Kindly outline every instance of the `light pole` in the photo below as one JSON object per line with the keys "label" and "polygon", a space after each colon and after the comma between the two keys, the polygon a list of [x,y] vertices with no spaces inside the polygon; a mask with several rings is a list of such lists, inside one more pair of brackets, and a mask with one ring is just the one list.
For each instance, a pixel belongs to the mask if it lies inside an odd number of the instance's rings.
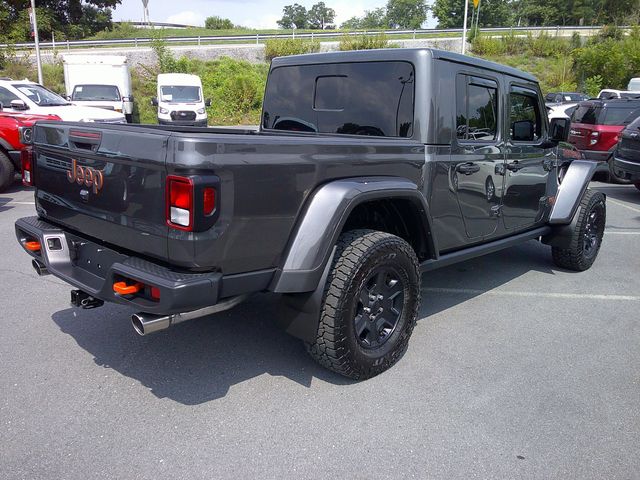
{"label": "light pole", "polygon": [[465,0],[464,18],[463,23],[463,30],[462,43],[461,54],[465,54],[466,49],[467,27],[467,20],[468,12],[469,0]]}
{"label": "light pole", "polygon": [[34,35],[36,54],[36,58],[38,79],[38,83],[41,84],[43,83],[42,69],[40,53],[39,42],[39,37],[37,23],[35,3],[35,0],[31,0],[31,18]]}

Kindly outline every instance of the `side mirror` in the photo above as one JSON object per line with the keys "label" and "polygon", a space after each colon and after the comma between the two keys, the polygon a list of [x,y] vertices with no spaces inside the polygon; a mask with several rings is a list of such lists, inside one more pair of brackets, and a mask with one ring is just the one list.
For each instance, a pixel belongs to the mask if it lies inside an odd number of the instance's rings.
{"label": "side mirror", "polygon": [[71,101],[71,97],[70,95],[66,95],[65,98],[67,101]]}
{"label": "side mirror", "polygon": [[10,103],[11,108],[15,110],[20,111],[28,110],[29,108],[27,104],[22,100],[12,100]]}
{"label": "side mirror", "polygon": [[515,141],[532,141],[534,138],[534,125],[532,121],[528,120],[524,120],[520,121],[517,121],[512,124],[512,139]]}
{"label": "side mirror", "polygon": [[151,100],[151,102],[152,106],[156,106],[157,108],[158,104],[158,100],[157,97],[153,97]]}
{"label": "side mirror", "polygon": [[133,95],[129,95],[128,97],[125,97],[125,101],[133,102],[134,100],[134,99]]}
{"label": "side mirror", "polygon": [[557,142],[561,142],[566,141],[568,137],[570,124],[570,120],[565,118],[555,118],[550,121],[550,139]]}
{"label": "side mirror", "polygon": [[205,102],[205,106],[208,107],[210,107],[212,103],[211,99],[207,99]]}

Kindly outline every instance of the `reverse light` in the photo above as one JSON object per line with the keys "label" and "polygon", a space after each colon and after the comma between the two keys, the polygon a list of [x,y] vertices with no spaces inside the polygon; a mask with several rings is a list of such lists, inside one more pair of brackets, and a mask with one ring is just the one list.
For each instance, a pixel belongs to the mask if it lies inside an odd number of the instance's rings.
{"label": "reverse light", "polygon": [[598,143],[600,135],[600,132],[596,131],[592,131],[590,135],[590,142],[589,140],[590,145],[594,145]]}
{"label": "reverse light", "polygon": [[32,169],[33,165],[33,153],[31,148],[27,147],[22,150],[21,153],[22,180],[22,182],[25,186],[33,186],[33,173]]}
{"label": "reverse light", "polygon": [[176,176],[168,176],[166,184],[166,196],[167,204],[166,208],[167,224],[174,228],[189,231],[193,230],[193,210],[194,204],[193,200],[194,186],[192,181],[188,178]]}

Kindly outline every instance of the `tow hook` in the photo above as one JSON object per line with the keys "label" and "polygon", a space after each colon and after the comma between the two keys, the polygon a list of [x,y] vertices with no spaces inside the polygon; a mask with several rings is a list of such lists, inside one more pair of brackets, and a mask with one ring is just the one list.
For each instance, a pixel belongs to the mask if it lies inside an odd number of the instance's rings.
{"label": "tow hook", "polygon": [[96,298],[80,290],[71,290],[71,305],[77,307],[85,309],[90,309],[100,307],[104,304],[104,301]]}

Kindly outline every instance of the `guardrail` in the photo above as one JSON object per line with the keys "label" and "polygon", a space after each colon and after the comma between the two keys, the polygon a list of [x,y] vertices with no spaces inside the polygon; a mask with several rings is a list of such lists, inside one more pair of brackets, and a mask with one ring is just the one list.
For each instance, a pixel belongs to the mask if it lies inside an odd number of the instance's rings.
{"label": "guardrail", "polygon": [[[305,38],[312,39],[335,38],[345,35],[376,35],[382,33],[388,36],[411,35],[415,38],[418,35],[451,33],[452,34],[462,33],[462,27],[452,29],[428,29],[406,30],[368,31],[345,32],[337,31],[325,31],[306,33],[275,33],[267,34],[261,33],[242,35],[214,36],[168,37],[162,39],[167,43],[197,43],[197,44],[220,41],[245,41],[258,44],[269,39],[280,38]],[[98,40],[77,40],[57,42],[40,42],[40,48],[67,48],[81,46],[87,47],[129,45],[133,44],[135,47],[148,45],[155,39],[150,37]],[[537,32],[558,33],[562,31],[598,31],[602,26],[558,26],[554,27],[509,27],[481,28],[484,33],[517,32]],[[17,43],[9,46],[16,48],[25,49],[35,48],[35,43]],[[7,48],[9,44],[0,44],[0,48]]]}

